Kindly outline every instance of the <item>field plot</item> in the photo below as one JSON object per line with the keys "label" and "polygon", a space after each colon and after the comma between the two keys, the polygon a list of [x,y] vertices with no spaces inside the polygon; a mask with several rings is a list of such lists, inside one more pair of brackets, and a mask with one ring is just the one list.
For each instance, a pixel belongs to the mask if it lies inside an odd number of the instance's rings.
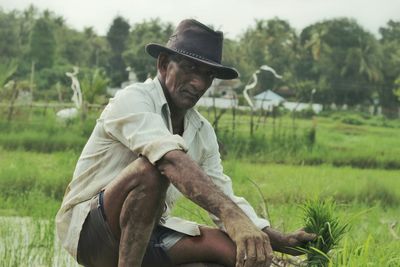
{"label": "field plot", "polygon": [[[284,165],[247,163],[242,161],[228,160],[225,164],[225,169],[230,176],[234,177],[235,191],[246,198],[257,210],[260,215],[264,214],[263,199],[253,181],[263,193],[267,206],[267,212],[272,223],[273,227],[289,232],[301,228],[303,224],[303,213],[300,207],[305,200],[317,197],[336,199],[339,216],[343,222],[350,222],[350,230],[341,243],[341,248],[335,252],[333,266],[400,266],[400,257],[397,252],[400,248],[400,228],[398,224],[400,220],[400,191],[396,189],[400,187],[400,171],[352,169],[348,167],[340,168],[329,166],[290,166]],[[176,214],[185,216],[193,220],[201,221],[206,224],[210,222],[206,212],[198,209],[188,201],[181,201],[178,205]]]}
{"label": "field plot", "polygon": [[[359,120],[356,124],[341,114],[335,116],[293,120],[290,116],[277,117],[274,122],[269,116],[265,121],[256,117],[254,132],[250,135],[249,128],[250,116],[245,114],[237,115],[234,132],[232,128],[232,113],[226,112],[218,123],[218,136],[221,141],[225,172],[232,177],[236,194],[245,197],[261,216],[267,216],[275,228],[288,232],[301,228],[304,224],[301,206],[308,199],[333,199],[337,204],[337,212],[340,220],[350,223],[351,228],[341,242],[339,248],[333,251],[331,266],[400,266],[400,226],[400,158],[399,121],[382,121],[375,118]],[[0,266],[75,266],[73,259],[61,248],[55,236],[54,217],[58,209],[82,147],[92,128],[96,114],[91,114],[86,121],[76,120],[65,123],[57,121],[51,112],[44,114],[34,111],[27,120],[23,112],[10,123],[0,121]],[[187,200],[180,200],[173,214],[205,224],[212,224],[206,212]],[[213,123],[212,113],[202,112]],[[283,257],[283,255],[277,254],[277,260]]]}
{"label": "field plot", "polygon": [[[337,251],[337,260],[333,266],[365,266],[369,263],[374,263],[378,266],[399,266],[400,259],[397,253],[400,249],[400,243],[398,239],[399,227],[396,223],[400,220],[399,213],[400,193],[396,188],[400,187],[399,171],[377,170],[364,170],[349,168],[337,168],[330,166],[295,166],[253,163],[235,160],[227,160],[224,165],[227,173],[233,178],[237,194],[243,196],[250,201],[261,215],[265,212],[262,198],[253,182],[260,188],[265,198],[270,219],[274,227],[286,231],[293,231],[303,226],[301,206],[304,200],[318,196],[324,198],[332,197],[337,200],[340,218],[351,222],[351,230],[342,242],[342,248]],[[60,202],[60,196],[49,197],[45,190],[47,181],[41,178],[53,175],[55,184],[68,182],[69,177],[65,176],[73,166],[70,157],[77,157],[72,153],[46,154],[16,151],[1,151],[1,158],[14,159],[14,168],[23,171],[25,165],[32,166],[32,169],[38,171],[35,177],[30,177],[34,181],[30,190],[2,197],[2,206],[0,211],[3,215],[20,214],[25,217],[1,217],[1,243],[6,245],[0,249],[0,258],[6,259],[4,266],[22,266],[24,262],[37,262],[37,266],[72,266],[71,259],[59,246],[54,236],[53,219]],[[183,200],[178,203],[174,214],[206,224],[211,223],[206,213],[188,201]],[[6,162],[2,161],[0,168],[7,169]],[[55,164],[51,169],[47,166],[49,161]],[[52,173],[53,168],[58,174]],[[7,180],[1,177],[2,182]]]}
{"label": "field plot", "polygon": [[60,245],[54,237],[54,224],[51,220],[41,219],[35,219],[28,217],[0,217],[0,234],[0,250],[1,266],[33,266],[37,267],[42,266],[55,266],[53,267],[63,266],[67,267],[78,266],[74,261]]}

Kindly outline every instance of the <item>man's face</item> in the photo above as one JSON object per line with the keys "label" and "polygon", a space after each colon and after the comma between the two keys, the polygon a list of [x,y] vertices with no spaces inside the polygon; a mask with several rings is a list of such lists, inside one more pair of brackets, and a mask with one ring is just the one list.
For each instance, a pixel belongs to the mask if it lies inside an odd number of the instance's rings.
{"label": "man's face", "polygon": [[170,56],[170,60],[167,67],[165,79],[165,86],[169,95],[169,99],[176,108],[186,110],[193,107],[210,86],[214,77],[212,70],[209,66],[179,56]]}

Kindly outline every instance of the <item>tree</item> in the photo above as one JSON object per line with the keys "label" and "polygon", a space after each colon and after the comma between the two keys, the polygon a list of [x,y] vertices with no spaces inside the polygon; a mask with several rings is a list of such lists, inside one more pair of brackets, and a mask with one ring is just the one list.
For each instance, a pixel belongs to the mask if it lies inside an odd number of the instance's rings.
{"label": "tree", "polygon": [[35,24],[35,23],[39,16],[39,12],[35,6],[31,5],[23,11],[19,20],[20,36],[20,38],[21,44],[25,54],[29,52],[30,41],[32,30]]}
{"label": "tree", "polygon": [[62,49],[60,52],[62,57],[68,61],[71,65],[80,66],[86,66],[89,61],[91,50],[89,39],[82,33],[74,30],[68,29],[64,31]]}
{"label": "tree", "polygon": [[381,27],[379,30],[380,33],[382,38],[381,39],[382,41],[387,42],[399,42],[400,40],[400,21],[397,21],[389,20],[387,23],[386,27]]}
{"label": "tree", "polygon": [[[290,25],[287,21],[276,18],[269,20],[256,20],[255,26],[248,28],[241,37],[239,42],[240,42],[241,51],[240,55],[246,63],[247,67],[242,68],[247,70],[243,75],[245,80],[249,79],[254,71],[258,70],[263,65],[268,65],[276,70],[279,74],[283,75],[286,83],[291,78],[294,71],[295,62],[297,61],[297,55],[298,39],[294,29]],[[262,74],[259,85],[263,84]],[[260,88],[264,90],[268,88]]]}
{"label": "tree", "polygon": [[90,70],[85,71],[81,84],[83,99],[89,103],[97,103],[104,104],[106,98],[105,96],[106,92],[106,88],[109,81],[106,77],[104,72],[100,69],[96,69]]}
{"label": "tree", "polygon": [[100,66],[104,66],[104,68],[107,64],[107,60],[106,60],[109,56],[110,52],[110,48],[105,38],[97,36],[92,27],[88,27],[84,29],[84,37],[87,41],[89,46],[89,50],[88,52],[89,56],[87,64],[87,66],[92,67],[99,68]]}
{"label": "tree", "polygon": [[16,71],[18,67],[18,63],[16,59],[11,59],[11,60],[3,62],[0,63],[0,90],[4,88],[3,87],[10,78]]}
{"label": "tree", "polygon": [[384,107],[383,111],[386,115],[391,116],[396,116],[397,113],[396,110],[400,101],[396,95],[399,86],[397,82],[400,77],[400,22],[397,22],[390,20],[385,27],[381,27],[379,30],[381,37],[380,42],[383,55],[382,57],[383,59],[382,69],[384,80],[385,81],[382,85],[379,91],[379,95],[380,101],[383,107]]}
{"label": "tree", "polygon": [[393,91],[394,95],[396,96],[398,101],[400,102],[400,75],[398,79],[396,79],[395,84],[396,88]]}
{"label": "tree", "polygon": [[255,70],[254,68],[254,64],[244,56],[244,50],[240,42],[228,38],[224,38],[223,49],[222,63],[228,66],[232,66],[238,70],[240,74],[240,79],[248,79]]}
{"label": "tree", "polygon": [[328,26],[324,23],[316,23],[303,29],[299,37],[298,59],[295,64],[295,79],[290,86],[296,90],[297,100],[302,101],[310,99],[314,89],[317,89],[314,92],[313,99],[318,102],[327,104],[334,101],[334,94],[327,81],[330,73],[334,73],[334,68],[331,62],[332,49],[326,40],[326,36],[328,33]]}
{"label": "tree", "polygon": [[32,33],[30,44],[30,55],[33,62],[35,62],[37,69],[40,69],[52,66],[54,62],[56,47],[56,42],[53,30],[51,23],[47,18],[41,17],[36,22],[33,28]]}
{"label": "tree", "polygon": [[127,79],[126,66],[122,57],[123,52],[127,49],[127,42],[129,37],[129,33],[130,25],[123,17],[119,16],[114,19],[110,28],[107,34],[107,39],[112,51],[109,59],[108,66],[108,73],[111,78],[111,84],[114,86],[119,85]]}
{"label": "tree", "polygon": [[317,85],[325,85],[324,89],[317,88],[317,91],[324,103],[334,102],[338,104],[347,104],[351,105],[360,104],[371,100],[372,94],[377,87],[378,83],[382,81],[382,75],[380,71],[381,64],[381,55],[378,42],[373,35],[363,29],[355,20],[344,18],[340,18],[317,23],[305,28],[300,35],[300,42],[303,47],[303,53],[302,57],[297,68],[300,78],[308,80],[314,80]]}
{"label": "tree", "polygon": [[149,76],[147,75],[155,76],[156,72],[156,65],[154,59],[144,52],[144,48],[146,44],[153,42],[161,44],[165,44],[168,40],[169,36],[172,34],[173,28],[172,24],[168,23],[163,23],[158,19],[153,19],[148,21],[144,21],[140,23],[135,24],[132,28],[129,38],[129,43],[128,48],[123,55],[126,62],[131,68],[133,68],[139,80],[143,81]]}
{"label": "tree", "polygon": [[9,14],[3,13],[0,9],[0,60],[2,61],[9,60],[14,58],[18,58],[21,46],[19,35],[18,20],[16,12],[10,12]]}
{"label": "tree", "polygon": [[37,9],[32,5],[21,12],[17,12],[17,20],[15,23],[19,30],[19,39],[20,45],[18,49],[18,56],[19,66],[14,76],[18,79],[27,79],[27,76],[31,73],[32,61],[30,54],[30,50],[32,31],[37,19],[39,18],[39,13]]}

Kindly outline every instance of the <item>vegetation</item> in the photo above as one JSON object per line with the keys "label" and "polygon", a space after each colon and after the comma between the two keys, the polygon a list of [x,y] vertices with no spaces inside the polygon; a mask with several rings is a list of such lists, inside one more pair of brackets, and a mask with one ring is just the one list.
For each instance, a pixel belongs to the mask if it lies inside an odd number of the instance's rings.
{"label": "vegetation", "polygon": [[[365,29],[354,20],[347,18],[339,18],[317,22],[306,27],[297,33],[287,21],[278,18],[258,20],[235,39],[225,39],[223,60],[226,64],[234,66],[240,71],[243,84],[238,89],[239,93],[253,73],[263,65],[270,65],[284,78],[274,83],[265,72],[258,73],[260,82],[254,92],[258,90],[289,88],[293,100],[305,102],[314,101],[328,106],[333,103],[340,106],[375,105],[383,106],[383,113],[389,117],[398,117],[399,100],[397,96],[400,67],[399,57],[400,53],[400,22],[389,21],[380,28],[380,36],[376,37]],[[109,87],[117,87],[128,78],[127,67],[133,69],[141,82],[149,76],[154,76],[156,72],[154,59],[144,53],[144,46],[149,42],[165,43],[173,30],[174,26],[157,18],[130,25],[126,19],[118,15],[111,23],[106,36],[99,36],[89,27],[80,32],[70,28],[66,25],[63,18],[48,10],[41,12],[32,6],[23,11],[0,12],[0,68],[6,75],[6,79],[0,77],[0,87],[11,78],[18,83],[27,82],[36,99],[46,100],[59,98],[60,94],[54,93],[57,82],[60,92],[68,92],[69,81],[64,73],[78,65],[82,71],[92,69],[104,74],[103,79]],[[102,103],[102,98],[89,97],[86,101]],[[106,94],[104,84],[101,90],[96,93]],[[14,72],[15,65],[9,62],[17,62],[18,69]],[[92,91],[84,85],[83,91]],[[79,78],[84,77],[85,73],[80,73]]]}
{"label": "vegetation", "polygon": [[[400,260],[397,254],[400,247],[398,241],[391,231],[398,234],[400,230],[398,225],[391,226],[398,220],[398,206],[400,202],[400,194],[395,188],[399,188],[398,171],[374,170],[367,170],[348,168],[339,168],[326,165],[318,166],[297,166],[253,163],[231,159],[224,162],[226,173],[234,179],[235,191],[246,198],[255,208],[262,215],[262,199],[248,178],[252,179],[260,188],[264,195],[273,227],[286,231],[292,231],[304,226],[301,205],[308,199],[313,199],[317,195],[323,199],[334,198],[338,204],[335,215],[341,218],[355,217],[350,224],[354,225],[343,238],[337,249],[332,251],[332,266],[365,266],[369,265],[390,266],[399,266]],[[63,152],[48,154],[20,151],[2,151],[0,153],[0,169],[5,170],[0,173],[0,186],[2,193],[0,197],[0,213],[2,217],[0,244],[8,244],[5,248],[0,248],[1,257],[11,263],[3,266],[22,266],[35,254],[35,261],[42,261],[41,266],[52,266],[54,262],[61,262],[58,266],[70,266],[71,260],[60,248],[55,239],[52,221],[59,206],[65,188],[71,177],[75,163],[80,153],[70,152]],[[173,214],[203,223],[211,223],[205,211],[198,208],[187,200],[179,202]],[[18,251],[18,258],[14,255]]]}
{"label": "vegetation", "polygon": [[[235,192],[247,199],[261,216],[268,216],[273,226],[286,232],[307,226],[302,217],[302,205],[309,200],[320,199],[321,206],[309,206],[317,209],[313,216],[327,217],[321,221],[331,221],[331,232],[334,220],[347,221],[350,215],[352,226],[335,248],[328,254],[331,259],[327,266],[396,266],[400,265],[398,234],[400,230],[397,224],[400,201],[399,186],[399,165],[390,161],[397,162],[399,142],[397,135],[399,127],[398,121],[390,120],[384,123],[380,119],[354,114],[363,123],[359,125],[343,123],[342,119],[350,114],[335,113],[312,119],[295,119],[295,127],[298,138],[295,145],[291,143],[285,146],[283,141],[277,145],[270,143],[280,138],[286,142],[293,138],[293,121],[291,116],[283,115],[274,119],[269,117],[263,125],[263,117],[255,124],[254,141],[249,138],[249,115],[237,114],[236,132],[232,132],[232,117],[226,112],[221,118],[218,129],[219,135],[224,141],[224,162],[225,172],[233,178]],[[86,120],[57,121],[52,110],[18,108],[11,123],[1,119],[0,128],[0,207],[1,234],[0,257],[4,266],[36,265],[41,266],[74,266],[73,261],[60,246],[54,235],[54,217],[60,205],[65,189],[71,178],[76,161],[99,112],[90,112]],[[205,211],[186,200],[178,201],[174,214],[206,224],[212,224]],[[276,254],[276,262],[305,262],[306,257],[293,258]],[[300,133],[313,127],[316,121],[316,135],[311,147],[309,138]],[[332,199],[338,204],[334,212],[321,203]],[[318,166],[314,166],[304,158],[315,157],[318,161]],[[342,165],[332,160],[336,157],[342,160]],[[257,194],[255,184],[263,195]],[[365,169],[355,168],[358,163]],[[203,115],[208,116],[207,110],[203,110]],[[240,140],[245,143],[234,143]]]}
{"label": "vegetation", "polygon": [[[253,135],[250,137],[250,116],[246,112],[236,111],[235,120],[230,112],[226,112],[220,118],[217,129],[220,143],[221,152],[225,158],[234,158],[251,160],[255,162],[269,162],[300,165],[318,165],[326,163],[336,166],[350,166],[362,168],[400,169],[399,149],[397,136],[400,128],[400,122],[396,120],[389,120],[382,117],[370,117],[362,113],[334,113],[311,119],[293,119],[292,114],[283,114],[274,118],[269,115],[255,114]],[[19,107],[15,109],[12,122],[0,119],[0,146],[6,149],[22,149],[30,151],[47,152],[53,152],[69,150],[80,152],[92,130],[96,119],[100,111],[89,113],[89,117],[85,121],[78,118],[66,121],[60,121],[52,110],[47,110],[40,108]],[[207,119],[213,123],[214,115],[206,110],[200,109]],[[8,114],[5,108],[2,114]]]}
{"label": "vegetation", "polygon": [[[276,254],[276,263],[300,265],[308,261],[308,265],[347,266],[400,266],[399,217],[400,194],[399,189],[400,154],[398,109],[400,101],[400,21],[389,21],[381,27],[379,36],[374,36],[352,19],[340,18],[316,22],[297,33],[287,21],[275,18],[258,20],[235,39],[225,39],[223,62],[237,68],[241,74],[242,85],[236,89],[239,94],[255,71],[267,64],[284,77],[277,82],[261,70],[254,93],[269,88],[276,90],[286,89],[290,94],[286,98],[293,101],[323,103],[324,111],[317,116],[312,110],[290,113],[278,107],[271,112],[258,111],[199,109],[216,129],[224,162],[225,172],[233,178],[235,192],[247,199],[261,216],[268,217],[274,227],[287,232],[303,227],[318,234],[319,238],[307,250],[308,255],[296,258]],[[131,25],[125,18],[118,16],[111,23],[106,36],[98,36],[91,27],[78,31],[67,26],[63,18],[48,10],[40,11],[31,5],[27,10],[5,12],[0,8],[0,255],[1,266],[75,266],[73,259],[61,248],[54,235],[54,217],[60,205],[65,189],[71,178],[75,164],[100,112],[87,109],[101,106],[107,102],[106,87],[117,87],[127,79],[126,67],[133,69],[141,82],[156,73],[154,59],[144,53],[144,45],[151,42],[165,43],[175,26],[155,18]],[[79,65],[79,77],[85,102],[83,115],[74,119],[59,120],[55,114],[60,104],[67,105],[71,94],[69,78],[64,74]],[[205,211],[186,200],[178,201],[174,214],[206,224],[212,224]],[[350,217],[354,218],[349,228],[339,223]],[[29,95],[31,105],[24,105],[23,95]],[[301,217],[302,206],[305,210],[306,221]],[[329,107],[333,104],[342,108],[338,111]],[[337,204],[335,209],[329,204],[331,199]],[[372,105],[375,112],[369,112],[366,107]],[[380,106],[384,115],[377,115]],[[316,198],[319,202],[307,202]]]}
{"label": "vegetation", "polygon": [[317,236],[315,240],[309,243],[307,248],[301,250],[305,252],[307,256],[307,262],[308,266],[321,266],[319,267],[327,266],[331,259],[328,254],[330,251],[338,246],[340,239],[347,233],[348,224],[342,224],[335,214],[335,206],[333,202],[322,201],[318,200],[311,201],[307,201],[302,208],[304,209],[305,231],[316,234]]}

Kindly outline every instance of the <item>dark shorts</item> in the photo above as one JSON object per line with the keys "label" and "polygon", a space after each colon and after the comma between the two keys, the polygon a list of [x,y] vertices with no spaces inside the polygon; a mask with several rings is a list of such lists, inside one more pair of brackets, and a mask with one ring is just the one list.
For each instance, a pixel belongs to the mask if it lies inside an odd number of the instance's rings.
{"label": "dark shorts", "polygon": [[[81,232],[78,246],[77,259],[79,264],[90,267],[111,267],[118,266],[118,259],[119,241],[113,234],[105,218],[102,204],[103,198],[103,192],[101,192],[90,201],[91,209],[83,225]],[[174,244],[184,235],[162,226],[157,226],[154,230],[150,239],[143,261],[142,267],[166,267],[173,266],[166,252],[169,247],[164,246],[163,241],[168,240],[168,243]]]}

